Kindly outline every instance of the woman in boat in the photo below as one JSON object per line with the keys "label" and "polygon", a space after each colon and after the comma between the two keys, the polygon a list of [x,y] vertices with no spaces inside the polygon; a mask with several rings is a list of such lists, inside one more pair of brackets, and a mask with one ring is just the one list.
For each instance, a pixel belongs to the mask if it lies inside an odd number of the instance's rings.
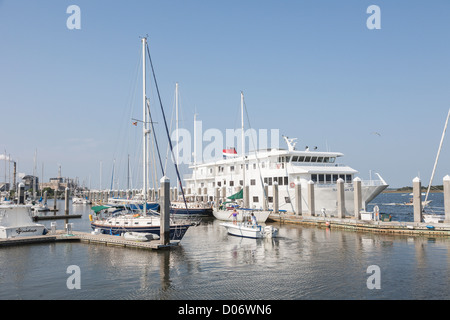
{"label": "woman in boat", "polygon": [[235,207],[233,210],[233,211],[229,216],[229,217],[233,216],[233,219],[232,220],[234,224],[237,224],[237,217],[238,213]]}

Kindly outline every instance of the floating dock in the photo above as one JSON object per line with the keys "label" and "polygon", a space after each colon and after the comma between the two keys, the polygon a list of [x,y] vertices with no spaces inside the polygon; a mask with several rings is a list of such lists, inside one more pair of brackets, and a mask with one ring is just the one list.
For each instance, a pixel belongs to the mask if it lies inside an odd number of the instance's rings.
{"label": "floating dock", "polygon": [[391,221],[373,221],[359,220],[349,217],[345,218],[310,216],[304,216],[286,213],[272,213],[269,217],[270,220],[277,222],[284,223],[308,225],[320,227],[330,228],[349,229],[357,231],[364,231],[396,234],[438,236],[450,236],[450,224],[446,223],[427,223]]}
{"label": "floating dock", "polygon": [[32,244],[55,242],[79,242],[95,244],[102,244],[108,246],[115,246],[151,250],[156,250],[174,247],[178,246],[179,241],[173,241],[168,245],[161,244],[160,240],[145,241],[136,241],[124,239],[122,236],[118,236],[99,234],[93,234],[85,232],[72,231],[69,235],[66,231],[58,231],[54,234],[50,234],[41,236],[20,237],[4,239],[0,239],[0,248],[8,246]]}

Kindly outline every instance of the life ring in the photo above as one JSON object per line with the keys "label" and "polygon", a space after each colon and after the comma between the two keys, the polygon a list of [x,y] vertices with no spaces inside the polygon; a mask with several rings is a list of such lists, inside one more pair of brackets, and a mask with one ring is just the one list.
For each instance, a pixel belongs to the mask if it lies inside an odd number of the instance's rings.
{"label": "life ring", "polygon": [[295,183],[293,182],[290,183],[290,188],[294,188],[295,187]]}

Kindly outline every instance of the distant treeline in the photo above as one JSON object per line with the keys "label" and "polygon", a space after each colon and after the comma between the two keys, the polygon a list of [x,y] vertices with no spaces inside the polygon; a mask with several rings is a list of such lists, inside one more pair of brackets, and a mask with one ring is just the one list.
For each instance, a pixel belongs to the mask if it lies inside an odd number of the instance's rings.
{"label": "distant treeline", "polygon": [[[413,187],[409,186],[404,186],[406,187],[403,187],[395,189],[388,189],[384,192],[411,192],[413,191]],[[434,185],[430,187],[430,192],[442,192],[443,190],[443,185]],[[422,186],[421,189],[422,191],[426,192],[428,187],[426,186]]]}

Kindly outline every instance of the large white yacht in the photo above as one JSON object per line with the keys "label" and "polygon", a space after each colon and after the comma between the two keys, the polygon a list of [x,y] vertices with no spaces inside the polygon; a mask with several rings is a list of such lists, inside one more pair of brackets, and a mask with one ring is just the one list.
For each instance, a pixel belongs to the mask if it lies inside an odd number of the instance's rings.
{"label": "large white yacht", "polygon": [[[186,176],[184,180],[188,196],[201,196],[203,201],[214,201],[217,187],[222,201],[230,201],[226,198],[240,191],[244,185],[249,186],[248,199],[242,201],[248,208],[253,209],[273,208],[273,184],[278,183],[279,201],[279,211],[294,212],[296,200],[294,190],[296,182],[301,184],[302,212],[309,212],[307,183],[314,182],[315,207],[315,215],[323,214],[330,215],[337,214],[337,189],[336,182],[341,177],[345,183],[345,201],[346,215],[353,215],[354,198],[353,180],[358,172],[349,166],[338,163],[337,159],[344,155],[338,152],[324,152],[313,150],[306,150],[300,151],[295,149],[295,139],[283,137],[289,149],[268,149],[249,153],[244,157],[237,155],[233,157],[207,163],[196,164],[189,166],[193,171],[192,175]],[[389,185],[377,174],[377,180],[362,181],[362,202],[363,208]],[[265,185],[267,186],[267,194],[264,190]],[[267,207],[263,204],[266,200]],[[242,178],[245,177],[245,184]]]}

